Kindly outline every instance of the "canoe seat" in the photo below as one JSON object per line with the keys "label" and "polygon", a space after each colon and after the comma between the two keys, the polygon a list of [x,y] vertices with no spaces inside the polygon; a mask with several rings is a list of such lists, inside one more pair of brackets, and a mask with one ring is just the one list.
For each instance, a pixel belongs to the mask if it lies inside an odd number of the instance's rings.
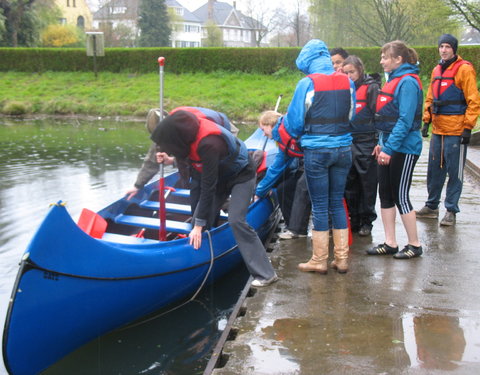
{"label": "canoe seat", "polygon": [[[191,215],[191,210],[189,205],[188,205],[166,202],[166,210],[167,212],[184,214],[187,215]],[[156,201],[145,200],[140,203],[140,207],[152,210],[157,210],[158,212],[159,207],[159,203],[160,202]]]}
{"label": "canoe seat", "polygon": [[132,236],[128,236],[119,234],[111,233],[105,232],[107,233],[104,233],[101,239],[102,240],[110,242],[126,244],[144,244],[157,243],[160,241],[149,239],[143,238],[139,238]]}
{"label": "canoe seat", "polygon": [[[128,225],[147,228],[156,229],[158,230],[160,225],[158,218],[151,218],[139,216],[135,216],[127,215],[120,214],[114,218],[115,223]],[[186,234],[190,233],[192,224],[178,221],[166,220],[166,230],[169,232],[179,233]]]}
{"label": "canoe seat", "polygon": [[[191,215],[191,209],[189,205],[179,204],[166,202],[166,212],[173,213],[177,213],[187,215]],[[159,201],[152,201],[146,200],[140,203],[140,207],[153,210],[159,210]],[[223,219],[227,219],[229,215],[222,210],[220,213],[220,217]]]}
{"label": "canoe seat", "polygon": [[187,198],[190,197],[190,190],[188,189],[176,189],[170,193],[171,195],[176,196],[183,197]]}

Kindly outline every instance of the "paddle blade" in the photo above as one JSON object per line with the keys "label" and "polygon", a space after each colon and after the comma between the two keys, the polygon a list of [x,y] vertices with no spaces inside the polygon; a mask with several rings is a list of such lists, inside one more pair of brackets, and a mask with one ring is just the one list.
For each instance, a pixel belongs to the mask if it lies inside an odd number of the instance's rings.
{"label": "paddle blade", "polygon": [[106,230],[107,226],[107,221],[102,217],[96,213],[88,209],[84,208],[81,213],[78,221],[78,225],[84,232],[88,234],[94,238],[101,239]]}

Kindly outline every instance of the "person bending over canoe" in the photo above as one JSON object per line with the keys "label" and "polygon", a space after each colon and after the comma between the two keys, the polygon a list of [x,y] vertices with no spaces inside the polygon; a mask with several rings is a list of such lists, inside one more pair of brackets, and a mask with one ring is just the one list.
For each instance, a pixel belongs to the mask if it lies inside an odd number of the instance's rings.
{"label": "person bending over canoe", "polygon": [[[152,143],[144,159],[143,163],[133,186],[126,191],[127,200],[129,200],[153,178],[159,171],[159,165],[156,159],[157,147],[155,143]],[[239,130],[228,118],[224,113],[215,111],[211,109],[199,107],[178,107],[171,112],[181,109],[196,113],[200,116],[208,119],[222,126],[228,130],[237,137]],[[146,128],[151,135],[160,122],[160,108],[150,109],[147,115],[146,122]],[[188,181],[189,178],[183,165],[180,163],[176,165],[183,181]],[[168,116],[168,112],[164,111],[164,116]]]}
{"label": "person bending over canoe", "polygon": [[202,239],[202,231],[213,226],[221,206],[231,195],[228,219],[235,239],[248,270],[254,279],[252,286],[266,286],[279,280],[267,256],[262,243],[254,230],[246,221],[246,215],[254,191],[256,176],[255,166],[247,151],[245,144],[220,125],[206,118],[201,117],[194,113],[180,109],[174,111],[159,124],[150,137],[160,148],[162,152],[157,153],[157,162],[171,165],[176,157],[176,160],[189,160],[191,177],[191,206],[193,214],[193,228],[189,235],[190,244],[196,249],[200,248]]}

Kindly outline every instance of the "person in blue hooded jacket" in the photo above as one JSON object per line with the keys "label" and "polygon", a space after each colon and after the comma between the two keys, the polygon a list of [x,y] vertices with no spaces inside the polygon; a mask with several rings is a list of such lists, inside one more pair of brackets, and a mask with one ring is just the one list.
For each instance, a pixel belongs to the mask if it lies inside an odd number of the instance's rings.
{"label": "person in blue hooded jacket", "polygon": [[347,176],[351,166],[351,151],[350,146],[352,141],[349,124],[354,115],[355,107],[355,85],[344,73],[334,71],[329,52],[325,42],[314,38],[304,46],[296,60],[296,65],[306,76],[298,82],[286,115],[282,119],[281,123],[277,124],[272,134],[277,141],[281,127],[298,143],[303,151],[305,173],[312,206],[312,256],[309,261],[298,266],[301,271],[311,271],[326,274],[329,246],[330,214],[333,233],[335,258],[331,266],[342,274],[348,271],[349,236],[346,213],[343,204],[343,198]]}
{"label": "person in blue hooded jacket", "polygon": [[[408,47],[401,41],[394,41],[384,45],[381,50],[381,57],[380,64],[388,75],[388,79],[377,97],[376,116],[375,124],[379,132],[379,143],[375,148],[373,153],[376,157],[378,165],[379,194],[381,205],[381,213],[386,242],[366,251],[370,255],[385,255],[392,254],[397,259],[408,259],[422,255],[422,248],[418,238],[415,212],[409,198],[409,193],[412,180],[413,171],[422,149],[422,140],[420,129],[422,114],[423,95],[421,82],[418,76],[419,70],[417,65],[418,57],[416,51]],[[397,244],[395,226],[397,207],[408,238],[408,243],[400,252]]]}

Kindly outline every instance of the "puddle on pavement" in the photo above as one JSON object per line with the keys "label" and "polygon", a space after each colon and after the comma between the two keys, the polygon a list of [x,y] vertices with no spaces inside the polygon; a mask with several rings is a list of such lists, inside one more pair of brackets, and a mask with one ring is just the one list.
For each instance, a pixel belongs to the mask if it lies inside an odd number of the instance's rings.
{"label": "puddle on pavement", "polygon": [[[366,315],[359,321],[359,315],[345,311],[334,318],[318,316],[317,320],[286,318],[263,322],[259,339],[250,342],[250,347],[256,359],[255,369],[260,372],[260,363],[263,373],[270,374],[272,370],[282,368],[282,373],[288,374],[305,373],[313,373],[320,368],[326,373],[338,371],[367,371],[364,373],[389,373],[411,369],[449,371],[461,369],[462,364],[480,363],[480,321],[462,317],[430,313],[406,313],[400,317],[394,318],[390,316]],[[457,313],[461,316],[466,314]]]}

